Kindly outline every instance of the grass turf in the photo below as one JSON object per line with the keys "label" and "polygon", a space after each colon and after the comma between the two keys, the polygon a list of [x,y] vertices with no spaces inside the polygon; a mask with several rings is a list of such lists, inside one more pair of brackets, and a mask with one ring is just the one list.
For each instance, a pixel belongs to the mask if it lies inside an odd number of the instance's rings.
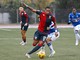
{"label": "grass turf", "polygon": [[[24,46],[22,46],[19,44],[21,41],[21,37],[20,30],[18,29],[0,29],[0,60],[40,60],[36,54],[37,53],[34,53],[30,56],[33,58],[29,59],[26,57],[25,58],[25,53],[31,50],[33,47],[32,45],[34,32],[37,30],[35,29],[30,29],[32,28],[28,29],[26,36],[27,34],[27,40],[28,44]],[[48,56],[49,54],[49,49],[46,45],[46,57],[42,60],[80,60],[80,45],[76,46],[75,45],[75,38],[74,34],[73,29],[68,28],[62,29],[64,28],[60,29],[59,30],[61,35],[60,35],[59,39],[57,39],[54,43],[53,41],[53,46],[56,52],[56,55],[55,53],[54,57],[49,58]]]}

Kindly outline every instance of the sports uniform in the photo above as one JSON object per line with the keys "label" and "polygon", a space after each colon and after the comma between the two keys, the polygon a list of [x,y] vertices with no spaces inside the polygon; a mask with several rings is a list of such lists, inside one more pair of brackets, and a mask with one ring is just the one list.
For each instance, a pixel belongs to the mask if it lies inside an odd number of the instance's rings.
{"label": "sports uniform", "polygon": [[57,38],[55,35],[56,29],[54,28],[54,24],[55,23],[51,22],[50,29],[48,33],[47,37],[51,38],[51,41],[55,41],[60,35],[60,33],[58,31],[57,29],[58,34]]}
{"label": "sports uniform", "polygon": [[[40,19],[39,25],[38,28],[39,29],[35,32],[34,36],[34,40],[39,40],[40,42],[40,39],[43,43],[46,39],[47,35],[49,31],[48,29],[47,31],[47,26],[48,28],[51,23],[51,21],[55,22],[55,19],[51,14],[47,16],[45,12],[37,11],[35,12],[39,15]],[[38,44],[34,44],[32,45],[37,47],[33,48],[30,52],[26,53],[26,55],[29,59],[30,58],[30,54],[31,54],[39,49],[43,44],[40,44],[36,45]]]}
{"label": "sports uniform", "polygon": [[[29,23],[29,18],[26,12],[25,11],[21,11],[23,12],[20,12],[20,16],[21,24],[21,30],[23,30],[27,31]],[[26,22],[27,24],[25,27]]]}
{"label": "sports uniform", "polygon": [[51,21],[55,22],[55,19],[51,14],[47,16],[45,12],[40,11],[36,11],[36,12],[39,16],[40,20],[39,24],[38,29],[35,33],[34,35],[34,39],[39,40],[43,40],[44,42],[45,38],[44,40],[45,37],[45,35],[46,37],[48,33],[47,26],[48,28],[51,23]]}
{"label": "sports uniform", "polygon": [[[56,29],[54,27],[54,23],[52,21],[51,24],[49,27],[49,29],[48,34],[46,39],[46,43],[48,46],[50,50],[50,54],[49,57],[52,57],[55,53],[54,49],[53,48],[52,41],[55,41],[58,37],[59,39],[60,34],[58,30],[56,32]],[[44,44],[41,49],[37,54],[38,54],[43,51],[45,51],[45,44]],[[55,35],[55,32],[59,33],[58,34],[58,36]]]}
{"label": "sports uniform", "polygon": [[21,30],[22,40],[23,41],[19,44],[24,45],[27,43],[26,40],[26,32],[28,28],[29,24],[29,18],[26,12],[25,12],[23,7],[21,7],[19,8],[20,12],[20,18]]}
{"label": "sports uniform", "polygon": [[[33,12],[39,15],[40,20],[39,23],[38,28],[34,35],[34,39],[33,46],[35,46],[30,52],[26,53],[26,55],[29,59],[30,57],[30,55],[39,49],[43,44],[46,38],[48,32],[47,27],[50,25],[51,21],[55,22],[55,19],[50,13],[50,8],[48,7],[45,8],[45,11],[42,11],[34,9],[33,8],[29,6],[24,3],[22,4],[25,6]],[[55,24],[56,24],[57,23],[55,23]]]}
{"label": "sports uniform", "polygon": [[75,12],[77,13],[74,14],[73,12],[69,14],[69,17],[68,24],[72,23],[73,26],[76,39],[75,45],[78,45],[79,42],[78,41],[80,40],[80,36],[79,32],[80,28],[80,13]]}

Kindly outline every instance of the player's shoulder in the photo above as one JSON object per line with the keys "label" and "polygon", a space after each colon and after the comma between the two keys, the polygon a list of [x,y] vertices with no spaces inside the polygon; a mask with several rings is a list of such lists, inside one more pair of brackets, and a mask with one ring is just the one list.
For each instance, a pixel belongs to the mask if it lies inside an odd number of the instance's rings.
{"label": "player's shoulder", "polygon": [[23,11],[22,10],[21,15],[27,14],[25,11]]}
{"label": "player's shoulder", "polygon": [[69,15],[73,15],[72,11],[70,14],[69,12]]}
{"label": "player's shoulder", "polygon": [[51,18],[55,18],[55,15],[51,14],[50,13]]}
{"label": "player's shoulder", "polygon": [[25,14],[27,14],[25,10],[24,13]]}
{"label": "player's shoulder", "polygon": [[41,10],[36,10],[39,12],[44,12]]}
{"label": "player's shoulder", "polygon": [[36,12],[39,16],[42,12],[42,10],[36,10]]}

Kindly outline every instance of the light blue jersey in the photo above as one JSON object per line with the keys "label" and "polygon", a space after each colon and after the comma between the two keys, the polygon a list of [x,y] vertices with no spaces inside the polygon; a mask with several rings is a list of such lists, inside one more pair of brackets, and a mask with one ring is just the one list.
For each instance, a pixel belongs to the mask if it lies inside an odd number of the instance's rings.
{"label": "light blue jersey", "polygon": [[70,13],[69,15],[69,19],[68,23],[72,23],[73,26],[76,26],[80,24],[80,13],[75,13],[77,14]]}

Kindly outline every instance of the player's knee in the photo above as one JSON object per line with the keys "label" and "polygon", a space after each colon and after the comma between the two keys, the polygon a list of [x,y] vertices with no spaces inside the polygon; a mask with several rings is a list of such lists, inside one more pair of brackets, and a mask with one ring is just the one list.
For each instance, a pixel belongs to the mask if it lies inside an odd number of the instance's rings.
{"label": "player's knee", "polygon": [[36,46],[38,44],[34,44],[33,42],[33,46]]}
{"label": "player's knee", "polygon": [[48,37],[46,40],[47,42],[51,41],[51,38]]}
{"label": "player's knee", "polygon": [[78,30],[75,30],[75,34],[79,33],[78,32]]}
{"label": "player's knee", "polygon": [[40,45],[40,47],[44,45],[42,44],[38,44],[39,47]]}
{"label": "player's knee", "polygon": [[45,42],[41,41],[38,43],[38,47],[39,45],[40,47],[44,45],[42,44]]}
{"label": "player's knee", "polygon": [[51,44],[51,42],[47,43],[48,46],[52,45]]}

